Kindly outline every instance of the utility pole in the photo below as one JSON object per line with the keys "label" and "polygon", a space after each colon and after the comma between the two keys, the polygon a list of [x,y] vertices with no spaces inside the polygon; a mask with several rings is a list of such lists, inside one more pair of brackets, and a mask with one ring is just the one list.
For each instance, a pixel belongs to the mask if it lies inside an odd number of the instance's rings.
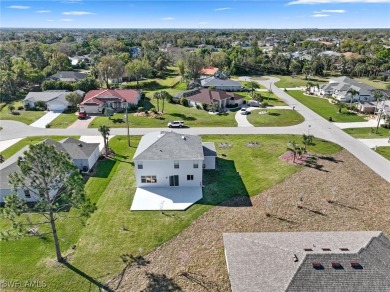
{"label": "utility pole", "polygon": [[126,110],[125,114],[126,112],[125,116],[126,122],[127,131],[127,135],[128,147],[130,147],[130,138],[129,127],[128,112],[128,103],[126,100]]}

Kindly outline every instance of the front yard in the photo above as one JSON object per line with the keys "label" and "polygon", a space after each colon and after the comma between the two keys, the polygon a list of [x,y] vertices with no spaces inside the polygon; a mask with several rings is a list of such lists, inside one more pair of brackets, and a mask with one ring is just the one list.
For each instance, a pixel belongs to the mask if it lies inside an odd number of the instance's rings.
{"label": "front yard", "polygon": [[[129,113],[130,127],[151,128],[156,128],[167,127],[167,123],[171,121],[178,120],[184,121],[185,125],[192,127],[232,127],[237,126],[235,119],[235,112],[230,111],[220,115],[209,114],[206,110],[199,110],[193,107],[185,107],[179,104],[172,104],[165,101],[164,114],[155,118],[140,116],[134,116],[134,113]],[[115,128],[122,128],[126,126],[124,117],[124,113],[117,113],[110,119],[103,116],[97,117],[90,123],[89,128],[95,128],[104,125]],[[151,99],[146,103],[151,103],[144,107],[145,109],[149,109],[153,107],[157,109],[156,100]],[[162,108],[162,104],[160,101],[160,112]]]}
{"label": "front yard", "polygon": [[372,128],[368,127],[369,128],[350,128],[344,129],[342,130],[355,138],[362,139],[386,138],[390,138],[390,129],[386,129],[381,127],[378,128],[378,133],[374,133],[376,132],[376,128]]}
{"label": "front yard", "polygon": [[256,127],[275,127],[290,126],[299,124],[304,121],[304,117],[294,110],[272,109],[261,109],[257,110],[253,110],[247,117],[248,121]]}
{"label": "front yard", "polygon": [[[47,291],[67,290],[72,291],[92,291],[127,268],[126,260],[131,256],[145,255],[171,239],[189,226],[194,220],[217,204],[234,196],[254,196],[282,181],[302,168],[281,161],[278,157],[286,151],[286,141],[300,141],[302,136],[284,135],[245,135],[231,136],[211,135],[203,137],[203,141],[214,141],[218,154],[218,170],[205,172],[204,198],[185,212],[130,212],[130,207],[135,189],[132,158],[140,137],[132,137],[132,148],[127,147],[126,136],[117,136],[110,140],[110,147],[118,154],[117,159],[100,162],[95,172],[89,179],[86,185],[86,192],[93,202],[97,203],[98,210],[89,218],[84,226],[75,220],[67,221],[58,220],[58,231],[61,241],[61,247],[69,262],[71,268],[55,263],[52,239],[40,240],[36,238],[26,238],[16,241],[0,241],[1,254],[1,279],[25,281],[33,279],[45,282]],[[341,150],[339,146],[314,138],[314,145],[308,147],[310,152],[331,155]],[[0,226],[3,230],[7,226],[7,222],[2,218]]]}
{"label": "front yard", "polygon": [[382,147],[377,147],[376,152],[387,159],[390,160],[390,147],[388,146],[380,146]]}
{"label": "front yard", "polygon": [[51,122],[50,123],[50,127],[53,128],[66,128],[73,124],[78,118],[78,116],[75,112],[71,111],[67,112],[65,112],[60,115],[54,120]]}
{"label": "front yard", "polygon": [[[18,106],[19,107],[23,106],[23,103],[20,101],[14,101],[16,102],[11,102],[4,106],[0,112],[0,120],[12,120],[22,122],[28,125],[34,122],[43,116],[46,113],[43,111],[34,111],[18,110]],[[8,104],[14,105],[15,109],[13,114],[9,112],[8,108]]]}
{"label": "front yard", "polygon": [[294,98],[327,120],[332,117],[333,122],[365,122],[364,116],[360,115],[350,112],[344,108],[340,114],[336,105],[329,102],[328,99],[314,96],[306,96],[303,91],[293,91],[288,91],[287,93]]}

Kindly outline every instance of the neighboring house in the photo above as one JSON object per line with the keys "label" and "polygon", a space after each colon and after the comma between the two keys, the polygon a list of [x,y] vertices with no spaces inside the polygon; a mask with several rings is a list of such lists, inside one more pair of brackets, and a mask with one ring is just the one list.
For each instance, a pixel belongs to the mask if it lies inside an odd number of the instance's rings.
{"label": "neighboring house", "polygon": [[216,161],[216,153],[214,143],[202,143],[201,137],[197,136],[162,131],[160,132],[154,132],[144,135],[141,140],[133,157],[134,163],[136,184],[137,188],[132,205],[131,210],[184,210],[202,198],[203,169],[215,169]]}
{"label": "neighboring house", "polygon": [[205,88],[214,87],[215,89],[229,91],[240,91],[244,90],[240,82],[228,79],[221,79],[214,77],[211,77],[201,80],[201,86]]}
{"label": "neighboring house", "polygon": [[141,91],[132,89],[115,90],[113,89],[100,89],[98,90],[92,90],[88,92],[85,96],[83,101],[79,104],[80,111],[85,111],[90,114],[93,113],[102,113],[105,106],[109,106],[117,110],[121,110],[126,108],[126,106],[137,105],[141,98]]}
{"label": "neighboring house", "polygon": [[50,80],[57,80],[65,82],[76,82],[80,80],[82,80],[88,77],[88,74],[84,73],[77,72],[73,71],[62,71],[53,75],[48,78]]}
{"label": "neighboring house", "polygon": [[232,292],[283,291],[375,291],[390,291],[390,241],[382,232],[374,231],[347,231],[343,232],[276,232],[254,233],[227,233],[223,234],[226,261]]}
{"label": "neighboring house", "polygon": [[358,102],[357,108],[359,112],[367,114],[374,114],[375,112],[376,107],[376,103],[374,102],[360,102],[359,104]]}
{"label": "neighboring house", "polygon": [[189,105],[193,107],[199,106],[203,106],[203,104],[207,104],[209,107],[215,105],[219,109],[224,109],[229,106],[238,106],[243,105],[244,97],[238,94],[232,92],[228,92],[221,90],[211,90],[204,88],[198,89],[182,92],[174,96],[177,98],[185,97],[189,101]]}
{"label": "neighboring house", "polygon": [[[330,79],[329,83],[321,86],[319,92],[320,95],[325,95],[332,96],[342,102],[351,102],[351,97],[353,101],[373,101],[374,92],[378,90],[377,88],[371,86],[354,80],[348,77],[345,76],[341,77],[335,77]],[[356,94],[352,97],[350,93],[348,92],[351,90],[355,90],[360,94]]]}
{"label": "neighboring house", "polygon": [[67,58],[71,61],[71,65],[73,66],[76,66],[83,62],[85,65],[89,65],[91,61],[89,56],[87,55],[83,55],[85,56],[79,56],[69,57]]}
{"label": "neighboring house", "polygon": [[210,76],[214,76],[219,70],[219,68],[214,67],[210,66],[206,66],[202,68],[199,72],[200,75]]}
{"label": "neighboring house", "polygon": [[[46,109],[50,111],[57,111],[61,112],[67,109],[71,105],[66,99],[66,95],[72,92],[65,90],[48,90],[41,92],[29,92],[23,101],[24,106],[29,106],[30,108],[34,108],[37,101],[43,101],[46,105]],[[81,96],[83,96],[85,92],[78,90],[74,91]]]}
{"label": "neighboring house", "polygon": [[[79,170],[87,173],[95,165],[100,155],[99,147],[99,143],[88,143],[69,137],[59,142],[47,139],[42,143],[53,145],[57,151],[65,152],[69,154],[70,158]],[[19,168],[16,162],[9,164],[9,166],[5,160],[5,165],[0,169],[1,173],[0,184],[0,203],[4,203],[4,197],[13,193],[12,186],[8,182],[10,174],[19,171]],[[38,199],[38,195],[33,191],[18,189],[16,193],[21,199],[25,199],[29,202],[36,202]],[[53,190],[49,193],[53,196],[57,190]],[[13,159],[13,157],[8,159]]]}

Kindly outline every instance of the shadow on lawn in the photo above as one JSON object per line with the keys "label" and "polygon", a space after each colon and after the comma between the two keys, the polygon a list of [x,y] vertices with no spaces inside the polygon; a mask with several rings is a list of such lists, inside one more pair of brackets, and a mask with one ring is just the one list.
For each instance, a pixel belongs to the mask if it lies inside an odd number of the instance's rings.
{"label": "shadow on lawn", "polygon": [[184,115],[186,114],[172,113],[171,116],[180,118],[185,121],[194,121],[197,119],[195,118],[190,116]]}
{"label": "shadow on lawn", "polygon": [[107,159],[103,159],[105,160],[100,160],[97,165],[94,172],[92,173],[91,177],[107,178],[110,174],[115,165],[116,161],[117,160]]}
{"label": "shadow on lawn", "polygon": [[217,170],[205,170],[204,173],[203,183],[205,187],[203,191],[203,196],[202,200],[198,201],[197,204],[206,205],[219,205],[229,207],[251,207],[252,205],[248,192],[237,169],[233,160],[228,160],[217,157],[216,163],[217,165]]}
{"label": "shadow on lawn", "polygon": [[109,291],[115,291],[108,287],[104,284],[98,281],[94,278],[88,275],[71,264],[65,261],[62,264],[77,274],[89,281],[91,285],[96,285],[94,286],[99,287],[100,290]]}

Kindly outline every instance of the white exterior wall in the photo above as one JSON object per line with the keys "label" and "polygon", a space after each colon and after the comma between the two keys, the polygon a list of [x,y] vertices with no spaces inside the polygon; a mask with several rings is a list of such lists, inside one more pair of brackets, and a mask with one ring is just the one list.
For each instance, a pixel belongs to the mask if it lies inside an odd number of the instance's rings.
{"label": "white exterior wall", "polygon": [[97,147],[90,157],[88,159],[88,170],[89,170],[94,166],[100,155],[99,147]]}
{"label": "white exterior wall", "polygon": [[[174,168],[174,160],[169,160],[167,161],[142,161],[143,167],[143,169],[138,169],[138,165],[141,161],[134,161],[135,165],[135,175],[136,179],[137,187],[170,187],[169,177],[175,175],[179,175],[179,187],[193,187],[202,186],[202,176],[203,170],[202,166],[203,162],[202,160],[197,161],[198,163],[198,168],[193,168],[193,164],[195,160],[180,160],[178,169]],[[157,177],[157,183],[141,183],[141,176],[152,176],[152,175]],[[187,175],[194,175],[194,180],[190,181],[187,180]]]}
{"label": "white exterior wall", "polygon": [[[16,192],[19,198],[28,202],[34,202],[38,201],[39,198],[38,197],[34,192],[30,191],[30,198],[26,198],[25,194],[23,189],[18,189]],[[0,189],[0,203],[4,203],[5,202],[4,198],[7,196],[15,193],[12,189]],[[58,192],[56,191],[50,191],[49,195],[52,197]]]}
{"label": "white exterior wall", "polygon": [[216,157],[214,156],[205,156],[204,158],[203,165],[205,166],[204,169],[215,169],[216,167]]}

